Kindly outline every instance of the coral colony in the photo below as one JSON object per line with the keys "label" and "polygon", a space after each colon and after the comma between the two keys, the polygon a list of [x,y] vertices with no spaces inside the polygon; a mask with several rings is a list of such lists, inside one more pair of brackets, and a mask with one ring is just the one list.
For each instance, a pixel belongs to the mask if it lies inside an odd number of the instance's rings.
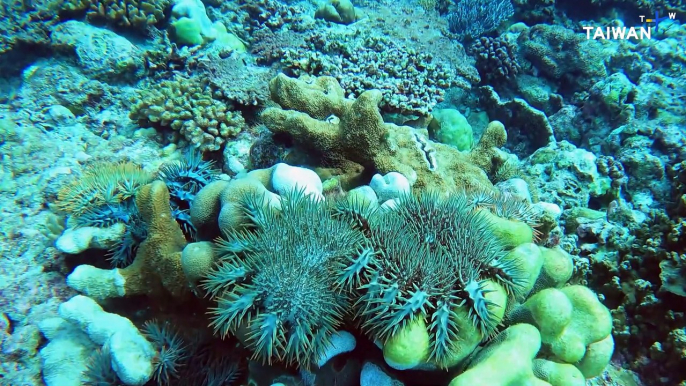
{"label": "coral colony", "polygon": [[678,19],[686,9],[682,1],[610,0],[579,1],[489,0],[48,0],[27,2],[0,0],[0,238],[0,384],[11,386],[670,386],[686,384],[686,100],[686,28]]}

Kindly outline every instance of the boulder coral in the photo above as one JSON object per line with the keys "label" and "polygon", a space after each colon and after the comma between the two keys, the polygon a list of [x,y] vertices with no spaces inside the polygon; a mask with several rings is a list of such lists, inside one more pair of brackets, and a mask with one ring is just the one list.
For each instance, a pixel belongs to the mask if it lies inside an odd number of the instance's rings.
{"label": "boulder coral", "polygon": [[[531,243],[523,243],[498,260],[503,264],[517,269],[519,289],[517,297],[498,296],[498,292],[504,292],[502,284],[490,280],[487,292],[488,300],[498,304],[505,316],[497,318],[506,328],[490,341],[477,330],[469,329],[469,323],[460,326],[459,339],[452,349],[453,358],[442,364],[460,370],[449,385],[499,385],[524,383],[534,385],[585,385],[585,380],[600,375],[610,361],[614,348],[610,313],[591,290],[580,285],[563,286],[571,275],[571,257],[561,250],[544,248]],[[384,358],[389,365],[397,369],[424,369],[442,365],[433,360],[429,352],[435,338],[427,326],[435,319],[427,315],[416,319],[400,328],[383,346]],[[461,306],[453,309],[454,315],[462,315]],[[505,370],[501,365],[504,361],[510,364]],[[482,349],[477,346],[484,341],[488,342]],[[528,299],[520,304],[521,296]],[[553,288],[540,288],[547,285]],[[463,318],[468,321],[466,313]]]}
{"label": "boulder coral", "polygon": [[488,175],[495,172],[505,161],[506,155],[498,149],[506,143],[507,135],[502,124],[496,121],[490,123],[476,146],[468,153],[463,153],[452,147],[431,141],[424,131],[384,122],[378,107],[383,95],[379,90],[364,91],[356,100],[345,98],[344,90],[333,77],[320,77],[310,81],[291,78],[281,74],[270,82],[271,98],[280,106],[267,108],[261,115],[262,122],[274,133],[290,136],[296,145],[325,159],[331,164],[339,166],[345,169],[360,165],[369,171],[381,173],[400,172],[418,189],[453,190],[457,188],[491,187]]}

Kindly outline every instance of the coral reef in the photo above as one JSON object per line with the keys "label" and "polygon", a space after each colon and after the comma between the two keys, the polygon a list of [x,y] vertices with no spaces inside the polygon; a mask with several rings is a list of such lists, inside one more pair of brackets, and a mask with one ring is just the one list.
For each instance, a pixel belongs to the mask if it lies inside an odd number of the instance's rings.
{"label": "coral reef", "polygon": [[359,96],[363,92],[372,88],[381,90],[383,96],[381,109],[413,115],[426,115],[437,103],[442,101],[442,95],[449,87],[458,85],[466,88],[470,86],[469,82],[449,71],[444,63],[434,59],[432,55],[406,48],[385,37],[368,37],[363,39],[347,33],[342,35],[330,35],[315,34],[310,36],[303,47],[296,49],[285,49],[282,55],[281,64],[287,72],[295,76],[306,74],[314,76],[330,76],[337,79],[345,91],[345,95]]}
{"label": "coral reef", "polygon": [[165,19],[165,12],[171,3],[171,0],[92,0],[88,1],[80,0],[81,3],[85,3],[89,5],[88,17],[95,19],[102,19],[119,26],[143,29],[159,23]]}
{"label": "coral reef", "polygon": [[500,36],[495,38],[487,37],[480,37],[471,47],[471,52],[476,58],[476,66],[481,76],[482,81],[487,80],[492,82],[505,81],[517,76],[521,69],[517,56],[517,47],[515,43],[507,40]]}
{"label": "coral reef", "polygon": [[607,55],[595,40],[586,40],[584,36],[562,26],[554,25],[539,24],[531,27],[521,32],[518,38],[518,43],[521,47],[524,58],[531,62],[543,75],[561,81],[561,87],[566,87],[574,90],[585,89],[589,87],[606,76],[607,72],[603,64]]}
{"label": "coral reef", "polygon": [[142,294],[159,294],[165,290],[174,296],[181,298],[190,294],[181,265],[181,253],[187,242],[181,230],[171,213],[169,192],[163,181],[156,181],[141,188],[136,196],[136,204],[140,211],[142,220],[148,225],[148,235],[138,248],[134,261],[124,269],[103,270],[90,265],[80,265],[67,277],[67,282],[70,286],[87,295],[100,300],[112,297],[131,296]]}
{"label": "coral reef", "polygon": [[[682,20],[683,1],[597,0],[583,3],[543,0],[337,0],[307,1],[285,0],[37,0],[0,3],[0,218],[0,383],[11,385],[336,385],[343,386],[454,385],[677,385],[685,383],[686,232],[686,80],[686,34]],[[651,39],[620,39],[613,35],[632,28],[651,28]],[[588,25],[612,32],[607,40],[585,35]],[[635,17],[655,14],[659,24]]]}
{"label": "coral reef", "polygon": [[495,29],[504,21],[513,15],[514,11],[512,3],[508,0],[484,1],[486,0],[468,0],[458,3],[454,10],[447,15],[447,20],[450,32],[454,33],[466,39],[475,39],[482,35]]}

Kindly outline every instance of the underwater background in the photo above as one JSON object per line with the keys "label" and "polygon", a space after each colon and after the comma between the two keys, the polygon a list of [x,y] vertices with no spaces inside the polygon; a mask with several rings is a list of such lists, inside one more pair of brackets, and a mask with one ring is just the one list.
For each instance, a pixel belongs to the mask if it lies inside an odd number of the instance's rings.
{"label": "underwater background", "polygon": [[0,0],[0,386],[198,385],[313,386],[686,385],[686,26],[686,2],[677,0]]}

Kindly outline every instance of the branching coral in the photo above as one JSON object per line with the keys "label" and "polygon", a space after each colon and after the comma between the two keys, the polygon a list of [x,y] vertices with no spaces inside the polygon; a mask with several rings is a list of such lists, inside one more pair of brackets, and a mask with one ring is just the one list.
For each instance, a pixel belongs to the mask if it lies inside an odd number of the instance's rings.
{"label": "branching coral", "polygon": [[155,181],[142,187],[136,194],[136,203],[142,220],[147,226],[147,236],[137,249],[134,261],[123,269],[104,270],[85,264],[77,267],[67,279],[68,285],[96,299],[140,295],[157,295],[165,291],[178,298],[190,295],[181,265],[181,253],[186,244],[186,239],[171,213],[169,192],[163,181]]}
{"label": "branching coral", "polygon": [[274,0],[242,0],[238,2],[240,13],[240,18],[247,31],[254,31],[266,28],[273,30],[277,30],[287,25],[289,29],[298,30],[306,29],[309,25],[307,18],[303,17],[305,10],[301,7]]}
{"label": "branching coral", "polygon": [[189,293],[181,267],[181,253],[186,243],[183,233],[172,217],[169,203],[170,197],[166,186],[160,181],[156,181],[143,187],[136,196],[136,203],[140,211],[142,218],[148,226],[148,236],[139,248],[134,262],[129,266],[119,271],[124,280],[123,286],[126,295],[149,294],[164,288],[173,295],[179,297]]}
{"label": "branching coral", "polygon": [[461,78],[444,63],[430,55],[407,48],[386,37],[368,37],[360,40],[350,35],[312,34],[302,48],[284,50],[281,61],[286,71],[295,75],[331,76],[336,78],[345,91],[345,95],[359,96],[365,91],[373,88],[380,90],[383,96],[380,106],[385,111],[424,116],[428,114],[438,102],[442,101],[443,94],[449,87],[458,85],[464,88],[470,88],[470,83]]}
{"label": "branching coral", "polygon": [[510,80],[517,76],[521,70],[520,66],[517,59],[517,44],[502,37],[481,37],[472,45],[471,50],[476,57],[476,65],[483,80],[494,81],[505,81]]}
{"label": "branching coral", "polygon": [[226,140],[235,136],[244,128],[245,124],[242,114],[231,110],[232,106],[225,100],[221,99],[207,77],[188,77],[177,75],[172,79],[163,81],[147,89],[142,90],[130,114],[131,118],[139,121],[143,124],[151,124],[157,127],[171,129],[178,132],[195,147],[203,151],[217,151],[225,144]]}
{"label": "branching coral", "polygon": [[161,22],[165,17],[165,12],[171,3],[171,0],[91,0],[88,15],[89,18],[100,18],[121,26],[143,29]]}
{"label": "branching coral", "polygon": [[399,172],[413,182],[416,189],[431,188],[442,190],[466,187],[491,187],[487,173],[493,173],[505,162],[506,156],[497,148],[504,145],[507,137],[503,126],[498,122],[491,122],[477,145],[468,153],[463,153],[449,146],[430,141],[424,132],[407,127],[384,123],[378,108],[383,94],[377,90],[364,91],[356,100],[346,99],[344,91],[335,79],[328,77],[320,77],[310,82],[294,79],[281,74],[270,82],[271,98],[281,106],[268,108],[261,115],[262,122],[273,132],[291,137],[294,143],[314,156],[319,156],[331,165],[346,168],[354,164],[378,173]]}

